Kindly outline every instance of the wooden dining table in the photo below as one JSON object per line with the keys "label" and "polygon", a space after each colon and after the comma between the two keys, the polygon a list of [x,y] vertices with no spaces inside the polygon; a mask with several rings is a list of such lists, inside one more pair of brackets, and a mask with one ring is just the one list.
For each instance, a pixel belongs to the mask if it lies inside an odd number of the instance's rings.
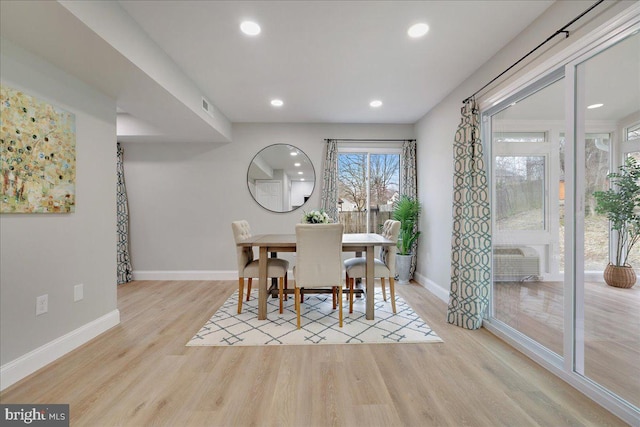
{"label": "wooden dining table", "polygon": [[[238,247],[259,247],[259,283],[258,320],[267,320],[267,302],[268,292],[267,261],[269,253],[296,252],[296,234],[261,234],[252,236],[237,243]],[[343,252],[365,253],[366,263],[366,300],[366,319],[374,320],[374,261],[375,257],[374,250],[375,246],[392,246],[397,243],[376,233],[351,233],[343,234],[342,245]]]}

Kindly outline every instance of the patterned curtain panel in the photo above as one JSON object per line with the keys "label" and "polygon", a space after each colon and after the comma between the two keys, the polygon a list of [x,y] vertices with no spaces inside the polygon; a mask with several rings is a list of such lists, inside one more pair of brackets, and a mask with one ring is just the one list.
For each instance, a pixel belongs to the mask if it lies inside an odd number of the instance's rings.
{"label": "patterned curtain panel", "polygon": [[118,285],[132,281],[132,267],[129,252],[129,220],[128,205],[124,175],[123,160],[123,150],[120,143],[117,143],[117,281]]}
{"label": "patterned curtain panel", "polygon": [[416,147],[416,140],[408,140],[403,142],[401,165],[402,163],[401,184],[402,194],[413,198],[417,197],[417,174],[416,170],[417,166]]}
{"label": "patterned curtain panel", "polygon": [[454,151],[453,220],[451,264],[451,287],[447,318],[448,322],[467,329],[476,329],[482,327],[482,320],[489,303],[491,245],[490,222],[490,208],[488,198],[488,183],[484,163],[482,146],[480,138],[479,115],[475,99],[470,99],[462,108],[462,119],[455,136]]}
{"label": "patterned curtain panel", "polygon": [[338,153],[337,140],[327,140],[326,149],[323,167],[323,175],[321,201],[321,207],[334,221],[338,221],[338,211],[337,207],[338,197]]}
{"label": "patterned curtain panel", "polygon": [[[408,140],[403,142],[402,151],[401,168],[402,166],[401,177],[401,190],[402,194],[412,198],[417,198],[417,164],[416,147],[417,145],[415,140]],[[416,269],[417,259],[417,255],[412,258],[410,273],[410,278],[413,278]],[[416,239],[412,246],[412,250],[413,254],[417,254],[418,246],[418,240]],[[415,222],[414,226],[416,232],[418,230],[419,224]]]}

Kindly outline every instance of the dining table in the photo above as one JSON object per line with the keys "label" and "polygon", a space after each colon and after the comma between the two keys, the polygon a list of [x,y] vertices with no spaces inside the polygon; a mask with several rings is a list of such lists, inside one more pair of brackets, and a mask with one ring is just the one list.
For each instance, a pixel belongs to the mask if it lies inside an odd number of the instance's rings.
{"label": "dining table", "polygon": [[[258,320],[267,320],[267,304],[268,290],[267,261],[270,253],[274,254],[280,252],[296,252],[296,234],[258,234],[237,242],[237,246],[246,247],[259,247],[259,281],[258,304]],[[366,263],[365,273],[366,293],[366,320],[374,320],[374,263],[375,257],[374,248],[384,246],[394,246],[396,242],[388,239],[379,234],[373,233],[344,233],[342,240],[342,252],[365,253]]]}

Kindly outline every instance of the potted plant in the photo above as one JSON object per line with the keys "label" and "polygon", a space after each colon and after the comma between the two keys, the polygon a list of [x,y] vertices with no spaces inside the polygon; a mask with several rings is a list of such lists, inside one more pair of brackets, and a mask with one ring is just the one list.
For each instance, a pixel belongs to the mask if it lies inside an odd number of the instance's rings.
{"label": "potted plant", "polygon": [[420,233],[417,229],[418,227],[418,220],[421,209],[420,203],[417,199],[406,196],[402,196],[395,204],[393,212],[393,219],[401,222],[401,226],[397,243],[398,251],[396,255],[396,269],[398,276],[398,282],[406,285],[409,281],[413,254],[412,248]]}
{"label": "potted plant", "polygon": [[597,213],[606,215],[610,222],[611,228],[614,232],[616,247],[615,263],[609,263],[605,269],[604,274],[605,282],[611,286],[623,288],[630,288],[636,283],[636,275],[632,267],[627,262],[631,250],[640,238],[640,166],[633,157],[628,157],[624,165],[620,166],[618,171],[607,175],[613,187],[606,191],[598,191],[594,192]]}

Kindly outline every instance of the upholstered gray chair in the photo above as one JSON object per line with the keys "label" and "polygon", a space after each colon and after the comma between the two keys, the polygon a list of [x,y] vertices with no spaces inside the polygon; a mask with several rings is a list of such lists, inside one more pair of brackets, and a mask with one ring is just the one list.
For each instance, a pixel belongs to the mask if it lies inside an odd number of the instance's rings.
{"label": "upholstered gray chair", "polygon": [[[396,272],[395,264],[397,245],[381,247],[380,256],[374,260],[374,278],[381,278],[381,284],[384,301],[386,301],[385,278],[389,279],[392,309],[396,314],[395,293],[395,284],[394,280]],[[344,267],[346,271],[346,278],[349,289],[349,312],[352,313],[353,309],[354,283],[356,278],[361,278],[366,277],[366,259],[362,257],[357,257],[348,259],[344,261]],[[401,221],[390,220],[386,220],[383,226],[382,235],[388,239],[397,242],[400,230]]]}
{"label": "upholstered gray chair", "polygon": [[333,224],[296,224],[296,265],[293,270],[295,282],[295,304],[297,316],[297,328],[301,328],[301,289],[314,288],[321,288],[332,289],[332,294],[338,291],[339,313],[339,327],[343,326],[342,291],[343,286],[342,277],[342,245],[343,225],[339,223]]}
{"label": "upholstered gray chair", "polygon": [[[238,309],[238,314],[242,313],[242,308],[243,294],[245,278],[249,279],[246,299],[248,301],[250,297],[252,282],[252,278],[259,278],[259,260],[254,258],[253,247],[237,247],[238,277],[238,288],[239,292]],[[287,288],[287,273],[289,265],[289,261],[279,258],[268,258],[267,265],[267,278],[279,278],[279,289]],[[237,243],[252,236],[249,224],[246,220],[241,220],[232,222],[232,228],[236,244]],[[279,312],[283,313],[283,304],[282,293],[280,290],[280,302]]]}

